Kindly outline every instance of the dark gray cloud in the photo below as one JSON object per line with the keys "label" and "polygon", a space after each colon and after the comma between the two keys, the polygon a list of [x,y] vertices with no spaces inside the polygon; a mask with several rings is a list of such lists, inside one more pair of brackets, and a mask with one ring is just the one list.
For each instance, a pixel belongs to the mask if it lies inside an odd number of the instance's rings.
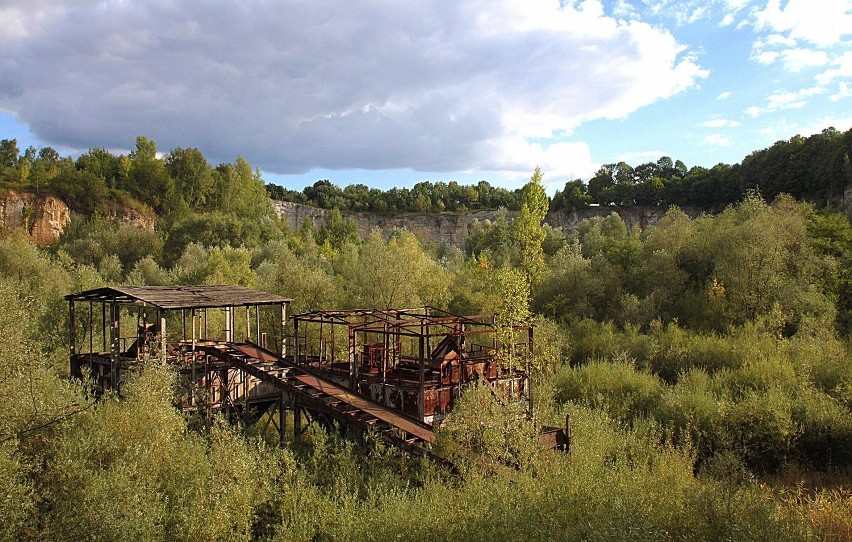
{"label": "dark gray cloud", "polygon": [[137,135],[149,136],[165,151],[177,146],[197,146],[214,162],[232,160],[238,153],[271,173],[301,173],[313,167],[380,169],[403,167],[432,171],[478,169],[530,171],[530,163],[542,163],[542,151],[529,141],[572,129],[585,119],[621,117],[642,106],[681,91],[705,74],[668,33],[635,21],[617,21],[603,15],[594,1],[559,9],[559,2],[466,1],[406,2],[312,0],[284,2],[253,0],[237,1],[161,0],[149,1],[4,2],[0,8],[0,23],[9,30],[0,40],[0,108],[14,112],[40,139],[65,147],[83,149],[96,145],[117,148],[131,147]]}

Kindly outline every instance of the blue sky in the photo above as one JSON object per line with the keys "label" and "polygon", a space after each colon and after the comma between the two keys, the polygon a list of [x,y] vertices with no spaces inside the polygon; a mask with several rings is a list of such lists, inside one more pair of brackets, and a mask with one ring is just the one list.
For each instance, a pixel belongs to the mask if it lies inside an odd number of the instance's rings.
{"label": "blue sky", "polygon": [[140,134],[155,140],[163,153],[175,147],[199,147],[213,164],[245,156],[270,181],[299,189],[325,177],[342,186],[358,182],[378,187],[409,186],[421,180],[475,182],[482,180],[512,188],[522,185],[536,166],[541,166],[550,192],[571,178],[588,178],[601,164],[622,161],[635,165],[666,155],[692,166],[739,162],[746,154],[797,134],[809,135],[831,125],[843,131],[852,127],[852,0],[625,0],[607,1],[485,0],[413,2],[327,0],[212,2],[205,0],[3,0],[0,11],[0,138],[17,138],[20,147],[51,145],[62,153],[76,155],[96,145],[126,153]]}

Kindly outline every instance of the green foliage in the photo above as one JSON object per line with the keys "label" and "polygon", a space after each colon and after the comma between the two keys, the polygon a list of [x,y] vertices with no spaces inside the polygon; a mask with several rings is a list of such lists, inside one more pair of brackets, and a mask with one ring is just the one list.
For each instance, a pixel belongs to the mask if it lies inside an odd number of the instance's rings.
{"label": "green foliage", "polygon": [[345,286],[350,299],[350,306],[377,308],[410,307],[426,305],[444,306],[448,300],[449,290],[449,277],[445,270],[426,253],[413,234],[403,230],[386,241],[375,231],[363,241],[358,254],[356,263],[343,274],[346,280]]}
{"label": "green foliage", "polygon": [[534,464],[539,451],[537,440],[536,427],[526,416],[526,403],[517,401],[504,405],[497,400],[488,386],[480,385],[468,389],[441,426],[438,432],[438,449],[451,459],[458,455],[458,460],[464,461],[467,454],[455,448],[476,454],[477,461],[482,461],[493,467],[504,465],[513,465],[523,468],[529,468]]}
{"label": "green foliage", "polygon": [[321,208],[384,213],[391,212],[412,212],[419,213],[442,212],[459,212],[476,209],[496,209],[501,207],[513,210],[519,209],[519,191],[512,192],[500,187],[493,187],[486,181],[481,181],[475,186],[461,186],[456,181],[434,183],[427,181],[419,182],[412,188],[394,188],[384,191],[361,184],[349,185],[342,189],[325,178],[299,192],[275,185],[267,185],[266,189],[272,199],[312,205]]}
{"label": "green foliage", "polygon": [[341,281],[334,274],[329,262],[316,253],[296,253],[283,243],[279,242],[267,246],[268,255],[257,268],[258,284],[263,284],[264,290],[293,298],[291,309],[296,314],[310,310],[325,309],[333,309],[342,305],[343,301]]}
{"label": "green foliage", "polygon": [[358,232],[357,225],[354,220],[350,219],[344,220],[338,208],[334,208],[329,212],[325,222],[318,230],[316,240],[320,245],[327,243],[332,250],[339,251],[347,244],[352,244],[358,241]]}
{"label": "green foliage", "polygon": [[540,169],[536,168],[531,179],[522,189],[520,210],[511,225],[511,233],[514,244],[518,247],[519,259],[518,263],[520,268],[526,274],[528,282],[533,283],[537,281],[542,271],[544,264],[544,255],[542,246],[546,236],[543,221],[548,211],[548,200],[542,184],[543,175]]}
{"label": "green foliage", "polygon": [[[130,270],[142,259],[148,257],[157,260],[161,258],[163,247],[163,238],[160,232],[146,230],[130,225],[116,225],[96,216],[88,218],[74,214],[70,223],[65,229],[59,239],[59,248],[65,251],[78,263],[98,267],[105,258],[113,255],[117,258],[122,269]],[[120,275],[116,281],[121,281]]]}
{"label": "green foliage", "polygon": [[[171,213],[155,233],[76,216],[56,246],[38,251],[21,232],[0,238],[0,468],[0,536],[13,539],[341,540],[431,539],[584,539],[773,540],[829,539],[850,523],[848,492],[775,490],[761,483],[797,470],[845,485],[852,458],[852,347],[837,332],[845,333],[851,228],[846,218],[779,198],[770,206],[754,193],[718,214],[693,220],[672,208],[656,226],[632,232],[617,214],[588,221],[567,237],[535,220],[548,205],[534,178],[528,190],[512,194],[521,220],[474,223],[465,251],[424,246],[407,230],[360,239],[337,210],[322,227],[290,232],[275,223],[259,174],[243,159],[211,168],[196,149],[176,149],[161,161],[152,142],[142,137],[129,157],[94,148],[72,163],[48,148],[5,161],[5,182],[50,182],[97,210],[99,193],[76,192],[85,178],[128,203],[130,194]],[[156,366],[133,375],[124,398],[107,397],[95,404],[67,379],[67,306],[62,295],[102,285],[106,281],[145,284],[227,283],[254,286],[295,298],[292,309],[434,305],[461,313],[497,312],[502,334],[514,325],[535,324],[533,372],[536,425],[526,419],[526,404],[499,405],[487,387],[470,388],[441,430],[440,449],[464,463],[464,478],[449,480],[432,465],[407,458],[369,439],[365,446],[344,443],[314,427],[301,447],[275,450],[218,422],[208,434],[197,433],[170,405],[174,376]],[[741,197],[739,182],[753,165],[695,170],[665,157],[633,168],[622,163],[601,168],[587,191],[628,205],[685,198],[711,205]],[[491,186],[429,183],[382,193],[357,184],[341,190],[326,180],[309,192],[344,210],[454,210],[490,207]],[[561,425],[570,413],[574,432],[571,459],[538,449],[536,423]],[[501,335],[501,344],[514,345],[526,338]],[[566,183],[581,202],[583,183]],[[830,143],[839,135],[826,132],[815,142]],[[791,147],[816,149],[804,140],[788,142]],[[535,234],[516,240],[522,226]],[[99,330],[80,329],[79,341]]]}

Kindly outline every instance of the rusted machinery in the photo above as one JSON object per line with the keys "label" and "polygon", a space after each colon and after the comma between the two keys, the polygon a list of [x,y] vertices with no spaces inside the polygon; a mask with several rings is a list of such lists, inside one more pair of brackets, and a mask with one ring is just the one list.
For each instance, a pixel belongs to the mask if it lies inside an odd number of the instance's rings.
{"label": "rusted machinery", "polygon": [[466,386],[478,382],[488,385],[501,400],[532,398],[528,376],[529,357],[532,349],[533,331],[532,326],[514,326],[499,332],[492,315],[459,316],[431,307],[411,309],[375,310],[314,311],[293,316],[294,360],[297,366],[308,367],[381,403],[431,424],[441,421]]}
{"label": "rusted machinery", "polygon": [[[431,454],[432,426],[443,418],[466,386],[476,382],[485,383],[500,400],[523,399],[533,401],[527,366],[534,342],[532,326],[497,327],[493,316],[458,316],[430,307],[396,310],[314,311],[293,316],[291,330],[287,316],[290,299],[237,286],[190,286],[144,287],[122,286],[100,288],[65,296],[69,304],[70,369],[73,377],[90,378],[97,395],[111,389],[120,393],[129,369],[153,361],[171,364],[177,368],[180,386],[175,402],[183,411],[201,413],[209,419],[218,411],[251,423],[264,415],[273,420],[283,443],[287,411],[292,411],[293,434],[297,439],[303,428],[302,420],[336,423],[349,434],[358,435],[372,429],[394,446],[442,461]],[[568,449],[564,430],[546,427],[541,440],[549,446]]]}

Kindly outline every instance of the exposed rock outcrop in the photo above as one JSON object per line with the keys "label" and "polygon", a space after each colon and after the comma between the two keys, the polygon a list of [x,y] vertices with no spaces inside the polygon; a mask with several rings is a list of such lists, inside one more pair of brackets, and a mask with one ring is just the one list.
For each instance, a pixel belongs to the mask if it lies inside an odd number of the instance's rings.
{"label": "exposed rock outcrop", "polygon": [[109,204],[101,213],[102,218],[108,221],[115,223],[134,227],[145,230],[152,231],[155,229],[157,222],[157,216],[152,210],[148,209],[141,210],[131,207],[114,204]]}
{"label": "exposed rock outcrop", "polygon": [[[6,190],[0,190],[0,227],[11,230],[18,229],[26,231],[35,245],[44,246],[56,242],[71,219],[71,211],[62,200],[52,195]],[[157,218],[153,211],[112,203],[100,212],[103,219],[113,223],[127,225],[146,230],[154,230]]]}
{"label": "exposed rock outcrop", "polygon": [[[342,212],[343,216],[356,221],[360,235],[369,234],[374,228],[386,235],[396,228],[404,227],[415,234],[424,242],[442,243],[459,246],[463,245],[468,236],[471,224],[475,221],[496,220],[499,215],[498,211],[475,211],[466,213],[426,214],[411,213],[392,215],[374,213]],[[598,216],[604,217],[614,213],[618,214],[629,228],[644,228],[659,221],[668,209],[664,207],[613,207],[598,206],[572,211],[562,211],[549,213],[544,221],[553,227],[568,231],[574,229],[581,221]],[[290,228],[297,229],[309,220],[316,228],[324,223],[329,211],[297,203],[274,201],[274,206],[279,217],[287,223]],[[691,217],[696,217],[701,213],[694,209],[683,209]],[[511,220],[516,213],[507,211],[506,219]]]}
{"label": "exposed rock outcrop", "polygon": [[64,202],[52,195],[25,193],[17,192],[10,190],[1,190],[0,195],[0,216],[3,228],[12,229],[23,229],[27,232],[34,243],[43,246],[56,241],[70,220],[70,210]]}

